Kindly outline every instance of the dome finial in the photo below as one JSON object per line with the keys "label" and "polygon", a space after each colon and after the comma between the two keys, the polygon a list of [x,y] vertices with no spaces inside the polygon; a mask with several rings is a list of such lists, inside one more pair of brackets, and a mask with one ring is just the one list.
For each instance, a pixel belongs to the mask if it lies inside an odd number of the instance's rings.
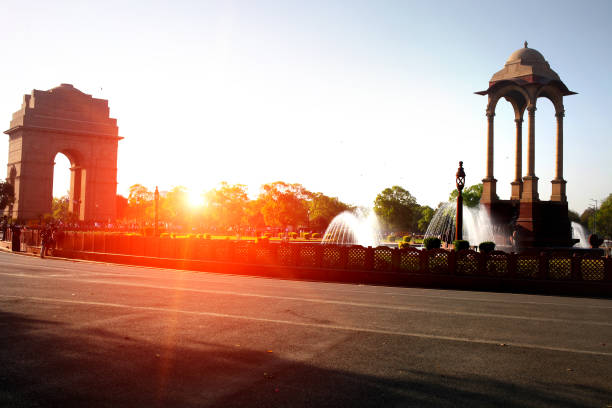
{"label": "dome finial", "polygon": [[524,48],[528,48],[528,43],[526,40],[524,43]]}

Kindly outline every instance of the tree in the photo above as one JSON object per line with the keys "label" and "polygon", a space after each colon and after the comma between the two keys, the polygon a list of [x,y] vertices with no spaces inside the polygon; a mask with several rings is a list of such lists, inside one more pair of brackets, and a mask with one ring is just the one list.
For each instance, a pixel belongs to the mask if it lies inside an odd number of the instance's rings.
{"label": "tree", "polygon": [[330,197],[322,193],[313,193],[309,202],[309,218],[310,226],[318,230],[325,230],[336,215],[353,208],[351,206],[342,202],[336,197]]}
{"label": "tree", "polygon": [[374,210],[378,217],[385,225],[387,229],[391,229],[409,231],[413,231],[417,229],[417,224],[420,217],[419,206],[413,196],[406,190],[398,185],[385,189],[377,195],[374,204]]}
{"label": "tree", "polygon": [[572,210],[568,210],[568,217],[571,223],[572,222],[580,223],[580,216],[577,212]]}
{"label": "tree", "polygon": [[14,200],[14,188],[12,184],[8,182],[0,182],[0,212],[4,211],[5,208],[13,204]]}
{"label": "tree", "polygon": [[[186,187],[182,186],[176,186],[162,196],[160,198],[159,208],[160,214],[160,219],[173,223],[176,225],[185,225],[188,221],[189,214],[188,195]],[[150,217],[154,219],[154,208],[150,205],[148,212]]]}
{"label": "tree", "polygon": [[431,207],[427,206],[422,206],[421,208],[420,206],[421,217],[418,221],[417,228],[418,226],[418,231],[422,233],[426,232],[427,228],[428,227],[435,212]]}
{"label": "tree", "polygon": [[53,196],[52,205],[52,215],[53,219],[60,220],[67,220],[70,218],[69,207],[69,195],[64,196],[59,198]]}
{"label": "tree", "polygon": [[612,194],[610,194],[601,204],[596,214],[597,234],[608,239],[612,239]]}
{"label": "tree", "polygon": [[246,222],[250,227],[259,228],[265,227],[266,223],[263,215],[262,210],[264,203],[261,199],[257,199],[246,202],[245,214]]}
{"label": "tree", "polygon": [[289,225],[296,226],[306,225],[308,222],[308,202],[313,195],[300,184],[290,184],[279,181],[272,183],[266,184],[262,186],[262,191],[259,198],[262,202],[262,206],[261,211],[265,221],[266,225],[280,227],[284,227]]}
{"label": "tree", "polygon": [[139,184],[135,184],[129,188],[128,203],[128,213],[131,218],[144,222],[147,208],[150,208],[153,204],[153,193],[151,192],[145,187]]}
{"label": "tree", "polygon": [[593,230],[593,223],[595,211],[595,209],[591,207],[590,207],[586,209],[585,209],[581,215],[580,218],[580,223],[588,230]]}
{"label": "tree", "polygon": [[241,225],[246,220],[247,205],[249,201],[247,194],[247,186],[239,184],[234,185],[230,185],[226,182],[222,182],[219,188],[211,190],[205,194],[210,218],[210,222],[219,227],[224,228],[229,228],[231,227],[235,229]]}
{"label": "tree", "polygon": [[[477,207],[481,198],[483,190],[483,183],[470,186],[464,189],[462,193],[463,199],[463,204],[468,207]],[[450,193],[449,200],[452,201],[456,201],[459,192],[455,189]]]}

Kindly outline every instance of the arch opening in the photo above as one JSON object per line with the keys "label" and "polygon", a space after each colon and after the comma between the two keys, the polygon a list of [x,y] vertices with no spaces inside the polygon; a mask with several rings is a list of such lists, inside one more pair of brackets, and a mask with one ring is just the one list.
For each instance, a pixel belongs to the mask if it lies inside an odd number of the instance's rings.
{"label": "arch opening", "polygon": [[510,198],[511,192],[511,183],[514,179],[515,147],[515,110],[512,104],[502,99],[496,106],[495,119],[494,161],[494,172],[497,183],[497,194],[499,199],[506,200]]}
{"label": "arch opening", "polygon": [[[540,96],[537,100],[537,106],[535,126],[535,173],[539,180],[538,185],[540,200],[550,200],[552,192],[551,182],[554,178],[556,152],[555,145],[556,129],[555,106],[549,98]],[[527,147],[524,144],[524,151]]]}
{"label": "arch opening", "polygon": [[61,219],[66,220],[69,216],[69,206],[71,194],[71,185],[70,181],[71,177],[71,169],[73,164],[69,158],[62,152],[58,152],[54,159],[52,198],[52,214],[55,219]]}

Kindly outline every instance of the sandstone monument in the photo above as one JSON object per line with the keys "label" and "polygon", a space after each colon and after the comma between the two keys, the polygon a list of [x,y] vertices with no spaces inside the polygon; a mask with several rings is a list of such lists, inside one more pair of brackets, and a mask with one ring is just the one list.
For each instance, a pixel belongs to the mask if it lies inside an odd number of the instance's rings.
{"label": "sandstone monument", "polygon": [[[569,219],[566,192],[566,182],[563,178],[563,119],[565,115],[562,97],[576,94],[568,89],[540,52],[527,46],[526,41],[524,47],[511,54],[502,70],[494,74],[490,80],[488,89],[475,93],[489,96],[486,112],[488,123],[487,139],[486,176],[483,180],[483,191],[481,202],[488,207],[495,222],[501,225],[511,225],[520,232],[521,247],[565,247],[573,244]],[[511,200],[499,200],[496,191],[496,180],[493,173],[494,116],[497,103],[502,98],[510,102],[514,110],[516,131],[515,179],[511,184]],[[556,158],[555,177],[552,181],[552,195],[549,201],[541,201],[538,192],[538,178],[535,173],[535,121],[536,103],[539,98],[548,98],[554,106],[557,127],[556,138]],[[525,175],[522,175],[522,130],[524,111],[528,111],[527,138],[527,166]]]}
{"label": "sandstone monument", "polygon": [[68,84],[63,84],[47,91],[33,90],[31,94],[24,96],[21,108],[13,114],[9,129],[3,132],[10,136],[7,179],[15,188],[15,203],[5,212],[11,217],[22,220],[36,219],[51,212],[53,185],[54,159],[58,153],[64,154],[71,162],[70,197],[69,209],[79,220],[95,220],[106,221],[114,219],[117,181],[117,153],[119,138],[116,119],[110,118],[107,100],[93,98]]}

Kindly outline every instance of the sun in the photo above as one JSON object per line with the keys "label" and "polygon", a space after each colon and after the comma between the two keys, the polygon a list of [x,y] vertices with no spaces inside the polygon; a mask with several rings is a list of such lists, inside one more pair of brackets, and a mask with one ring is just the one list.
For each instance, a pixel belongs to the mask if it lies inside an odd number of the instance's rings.
{"label": "sun", "polygon": [[192,189],[188,191],[187,201],[190,207],[200,207],[204,205],[204,198],[202,193],[197,191],[197,190]]}

